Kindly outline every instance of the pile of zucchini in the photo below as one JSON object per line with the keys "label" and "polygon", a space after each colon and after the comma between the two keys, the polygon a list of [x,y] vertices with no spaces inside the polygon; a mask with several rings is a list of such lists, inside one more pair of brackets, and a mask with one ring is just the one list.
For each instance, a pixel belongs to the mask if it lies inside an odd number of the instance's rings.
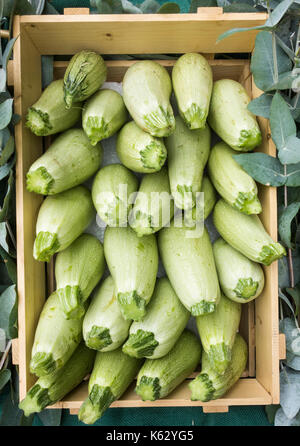
{"label": "pile of zucchini", "polygon": [[[176,61],[171,77],[163,66],[153,61],[139,61],[130,66],[123,79],[123,95],[103,86],[108,71],[102,57],[91,51],[81,51],[72,58],[63,79],[52,82],[28,111],[27,127],[38,136],[59,134],[42,156],[33,163],[27,174],[27,187],[30,192],[47,195],[38,213],[33,253],[37,261],[49,262],[55,254],[56,289],[46,301],[37,324],[29,370],[39,378],[20,405],[26,416],[39,411],[61,399],[89,375],[88,396],[80,408],[79,419],[88,424],[94,423],[116,399],[120,398],[137,376],[135,392],[144,400],[164,399],[201,364],[198,376],[189,383],[191,400],[207,401],[222,397],[242,375],[247,362],[247,344],[238,332],[242,305],[258,297],[264,289],[264,274],[261,264],[268,265],[285,255],[285,249],[268,235],[258,216],[262,209],[255,183],[233,157],[240,152],[252,150],[261,143],[261,133],[256,119],[246,108],[250,100],[243,86],[229,78],[214,82],[210,66],[203,56],[193,53],[183,55]],[[203,222],[213,210],[213,222],[220,236],[213,244],[205,225],[202,232],[195,237],[194,227],[198,220],[198,195],[204,193]],[[101,167],[103,155],[101,141],[115,135],[119,163]],[[103,243],[86,231],[97,214],[106,225]],[[197,335],[185,328],[191,316],[196,317]],[[211,128],[222,140],[211,148]],[[173,89],[179,113],[176,117],[170,100]],[[160,258],[167,275],[157,279]],[[186,217],[180,226],[176,217],[179,210]],[[152,200],[152,192],[159,193],[160,201]],[[82,184],[93,177],[90,188]]]}

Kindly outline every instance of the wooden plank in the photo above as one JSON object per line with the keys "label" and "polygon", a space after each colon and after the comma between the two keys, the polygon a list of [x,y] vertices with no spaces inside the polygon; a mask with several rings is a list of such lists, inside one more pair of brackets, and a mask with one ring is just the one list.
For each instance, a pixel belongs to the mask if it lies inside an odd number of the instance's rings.
{"label": "wooden plank", "polygon": [[[265,286],[263,292],[255,301],[256,333],[257,344],[256,345],[256,378],[261,384],[271,395],[273,399],[273,404],[279,403],[279,342],[278,313],[278,262],[276,261],[269,266],[264,268],[265,278]],[[266,229],[275,242],[277,239],[277,193],[276,188],[259,185],[259,197],[261,201],[263,212],[260,217]],[[259,116],[258,120],[262,133],[263,141],[258,150],[271,156],[276,156],[276,149],[270,137],[269,121]],[[253,80],[252,87],[253,97],[255,98],[261,95],[262,91],[258,89]]]}
{"label": "wooden plank", "polygon": [[[245,378],[238,381],[223,398],[204,403],[190,400],[190,391],[188,386],[189,380],[185,381],[166,398],[154,401],[142,401],[138,395],[134,391],[135,384],[134,382],[119,400],[112,403],[111,407],[201,407],[209,408],[220,407],[224,407],[246,405],[264,405],[271,404],[272,398],[264,388],[260,385],[256,379],[249,379]],[[62,401],[61,401],[50,407],[53,408],[79,409],[82,403],[87,396],[88,392],[87,388],[88,383],[84,382],[72,392]]]}
{"label": "wooden plank", "polygon": [[16,205],[17,243],[18,303],[19,361],[20,399],[24,398],[29,386],[33,384],[34,378],[29,372],[29,364],[34,334],[38,319],[45,297],[45,271],[44,264],[34,260],[32,253],[35,231],[35,224],[39,207],[43,198],[37,194],[29,193],[26,188],[25,175],[33,161],[42,154],[42,140],[31,133],[25,126],[25,120],[27,109],[41,94],[41,57],[31,40],[25,32],[20,33],[20,17],[14,17],[14,36],[19,35],[14,47],[14,100],[15,110],[22,118],[21,122],[15,126],[15,134],[17,158],[16,167]]}
{"label": "wooden plank", "polygon": [[45,55],[50,54],[66,54],[70,55],[87,48],[103,54],[142,54],[146,52],[150,54],[179,54],[189,52],[216,53],[228,53],[251,52],[254,48],[257,30],[240,33],[238,38],[234,35],[217,43],[218,36],[224,32],[236,27],[252,27],[264,24],[268,16],[264,13],[226,13],[213,16],[209,13],[196,14],[180,14],[110,15],[75,15],[21,16],[21,23],[22,29],[26,30],[40,53]]}
{"label": "wooden plank", "polygon": [[14,365],[18,365],[20,360],[19,359],[19,339],[17,338],[12,340],[12,362]]}
{"label": "wooden plank", "polygon": [[7,84],[8,86],[12,86],[14,81],[14,73],[13,60],[9,60],[7,66]]}
{"label": "wooden plank", "polygon": [[282,360],[286,358],[286,338],[284,333],[280,333],[279,336],[279,359]]}
{"label": "wooden plank", "polygon": [[90,13],[90,12],[89,8],[64,8],[64,15],[89,15]]}
{"label": "wooden plank", "polygon": [[203,413],[227,413],[229,411],[229,407],[227,406],[204,406],[203,409]]}
{"label": "wooden plank", "polygon": [[[244,70],[245,64],[249,64],[249,62],[244,60],[219,60],[207,59],[212,68],[214,79],[215,80],[228,77],[235,80],[239,80],[241,77]],[[106,61],[107,69],[107,80],[111,82],[121,82],[127,69],[134,64],[137,60],[128,60],[124,61],[120,60],[110,61]],[[69,61],[56,61],[54,64],[54,78],[57,79],[63,78],[68,62]],[[177,59],[171,60],[155,60],[166,68],[170,74]]]}

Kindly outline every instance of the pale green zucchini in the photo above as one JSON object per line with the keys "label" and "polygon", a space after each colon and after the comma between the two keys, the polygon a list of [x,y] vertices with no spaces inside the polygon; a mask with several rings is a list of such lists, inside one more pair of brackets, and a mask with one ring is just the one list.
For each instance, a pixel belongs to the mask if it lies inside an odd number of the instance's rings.
{"label": "pale green zucchini", "polygon": [[64,98],[67,109],[69,108],[76,102],[85,100],[88,98],[98,90],[106,80],[107,72],[107,67],[102,57],[94,52],[84,50],[75,54],[71,59],[67,67],[64,77]]}
{"label": "pale green zucchini", "polygon": [[264,280],[264,273],[260,264],[254,262],[246,257],[227,243],[221,238],[214,242],[213,248],[214,256],[220,284],[223,293],[230,299],[236,302],[242,303],[246,303],[258,297],[263,290],[265,281]]}
{"label": "pale green zucchini", "polygon": [[84,314],[85,310],[84,302],[87,300],[94,288],[100,280],[104,272],[105,267],[105,263],[103,247],[100,241],[92,235],[88,234],[82,234],[67,248],[58,254],[55,263],[55,274],[57,291],[62,309],[67,319],[79,318]]}
{"label": "pale green zucchini", "polygon": [[189,312],[181,303],[167,278],[162,278],[157,281],[156,286],[145,316],[140,322],[133,322],[130,328],[129,334],[129,338],[123,346],[123,352],[134,357],[143,357],[156,359],[166,355],[172,348],[180,336],[186,325],[190,316]]}
{"label": "pale green zucchini", "polygon": [[130,226],[134,229],[138,236],[148,235],[157,232],[164,226],[168,224],[173,217],[174,213],[174,204],[170,192],[169,179],[167,170],[164,166],[159,172],[145,175],[143,176],[134,205],[129,217]]}
{"label": "pale green zucchini", "polygon": [[58,370],[52,373],[39,378],[35,384],[31,387],[26,396],[19,404],[19,408],[23,410],[26,417],[36,412],[40,412],[48,406],[53,404],[61,400],[72,390],[79,385],[92,369],[96,352],[87,348],[82,341],[66,364]]}
{"label": "pale green zucchini", "polygon": [[67,109],[64,102],[63,79],[59,79],[50,83],[42,93],[40,97],[28,110],[26,121],[26,126],[35,134],[39,136],[46,136],[61,132],[68,129],[74,125],[80,118],[82,109],[81,106],[81,102],[75,103],[71,108]]}
{"label": "pale green zucchini", "polygon": [[108,276],[95,293],[92,299],[83,321],[83,337],[87,346],[92,349],[100,351],[111,351],[116,349],[125,341],[128,336],[131,320],[125,320],[122,316],[117,300],[114,294],[114,283],[112,277]]}
{"label": "pale green zucchini", "polygon": [[274,261],[286,255],[285,248],[279,243],[275,242],[266,231],[258,216],[256,215],[245,215],[232,207],[221,198],[215,206],[213,216],[215,227],[224,240],[241,253],[251,260],[268,266]]}
{"label": "pale green zucchini", "polygon": [[261,204],[257,196],[258,190],[255,182],[234,159],[233,156],[237,153],[222,141],[212,148],[208,162],[209,176],[214,186],[223,199],[236,209],[246,214],[259,214],[262,210]]}
{"label": "pale green zucchini", "polygon": [[217,374],[215,370],[211,366],[207,353],[203,350],[202,359],[202,366],[201,373],[193,380],[188,384],[191,391],[191,400],[206,402],[220,398],[227,393],[230,388],[238,381],[245,369],[247,361],[248,353],[247,345],[243,338],[237,333],[232,351],[232,358],[224,374],[222,375]]}
{"label": "pale green zucchini", "polygon": [[214,312],[206,315],[198,316],[196,319],[197,326],[202,346],[204,350],[207,354],[212,368],[214,370],[219,374],[224,374],[225,371],[231,359],[232,353],[232,349],[237,331],[239,327],[241,316],[241,304],[232,301],[223,295],[221,295],[221,298]]}
{"label": "pale green zucchini", "polygon": [[104,252],[108,267],[115,283],[115,294],[118,300],[122,314],[125,319],[139,320],[145,316],[146,312],[146,307],[153,293],[155,284],[158,267],[158,250],[155,236],[151,235],[140,237],[129,227],[119,228],[107,227],[105,231],[104,240]]}
{"label": "pale green zucchini", "polygon": [[30,371],[36,375],[41,376],[47,375],[61,368],[69,359],[82,340],[82,326],[83,318],[66,320],[60,304],[58,295],[55,291],[47,299],[41,312],[35,334],[30,363]]}
{"label": "pale green zucchini", "polygon": [[92,188],[92,196],[93,202],[98,214],[104,222],[111,226],[126,226],[129,213],[132,208],[135,196],[133,197],[138,188],[138,181],[135,175],[125,167],[120,164],[111,164],[102,168],[95,177]]}
{"label": "pale green zucchini", "polygon": [[205,227],[201,236],[194,237],[194,233],[191,229],[184,227],[176,227],[173,220],[170,227],[163,228],[159,233],[158,241],[161,258],[168,277],[177,295],[185,307],[190,311],[193,316],[214,312],[220,298],[220,291],[210,238]]}
{"label": "pale green zucchini", "polygon": [[250,99],[244,87],[239,83],[231,79],[222,79],[214,82],[208,118],[208,122],[210,126],[229,146],[238,151],[250,151],[260,144],[262,140],[261,131],[254,115],[247,109]]}
{"label": "pale green zucchini", "polygon": [[78,419],[86,424],[94,424],[104,413],[108,409],[112,402],[120,398],[134,379],[138,371],[142,364],[142,360],[130,357],[122,352],[121,348],[110,352],[98,352],[96,356],[94,367],[90,377],[88,386],[89,394],[79,410]]}
{"label": "pale green zucchini", "polygon": [[209,109],[210,100],[212,91],[213,81],[212,71],[210,66],[205,57],[197,53],[187,53],[178,58],[174,66],[172,72],[172,78],[173,86],[180,114],[186,124],[191,130],[204,128]]}
{"label": "pale green zucchini", "polygon": [[91,222],[95,214],[94,208],[89,190],[81,185],[55,195],[47,197],[43,202],[39,211],[36,226],[36,237],[34,243],[33,255],[36,260],[49,262],[54,253],[64,250],[84,231]]}
{"label": "pale green zucchini", "polygon": [[115,134],[126,122],[128,115],[122,96],[116,91],[109,89],[104,89],[97,92],[84,104],[82,116],[82,125],[83,129],[89,138],[93,146],[103,139],[108,138]]}
{"label": "pale green zucchini", "polygon": [[147,359],[138,374],[135,392],[140,395],[143,401],[148,400],[153,401],[167,396],[194,371],[198,364],[201,356],[201,344],[195,335],[188,330],[184,330],[174,346],[165,356],[159,359]]}
{"label": "pale green zucchini", "polygon": [[187,209],[195,207],[196,193],[200,192],[204,168],[208,159],[210,148],[210,131],[207,125],[202,130],[189,130],[186,126],[181,118],[177,115],[176,120],[176,128],[173,134],[166,139],[166,144],[168,155],[168,169],[171,191],[177,207],[183,209]]}
{"label": "pale green zucchini", "polygon": [[167,156],[167,151],[162,139],[157,138],[142,130],[134,121],[131,121],[123,126],[118,135],[116,148],[119,159],[126,167],[136,172],[145,173],[151,173],[159,171],[165,163]]}
{"label": "pale green zucchini", "polygon": [[32,164],[27,174],[27,189],[40,194],[51,195],[67,190],[82,183],[92,176],[100,167],[102,160],[102,148],[100,144],[93,147],[82,129],[70,129],[57,137],[46,152]]}
{"label": "pale green zucchini", "polygon": [[175,125],[174,114],[170,102],[170,97],[172,90],[172,85],[170,77],[166,69],[155,61],[147,60],[137,62],[128,68],[123,79],[123,98],[126,106],[130,114],[140,128],[154,136],[163,137],[170,135],[174,131]]}
{"label": "pale green zucchini", "polygon": [[201,224],[211,213],[217,200],[217,195],[215,190],[209,178],[204,174],[203,178],[200,192],[203,192],[203,198],[199,195],[198,199],[196,199],[196,205],[192,208],[184,211],[184,221],[187,227],[193,227],[197,224]]}

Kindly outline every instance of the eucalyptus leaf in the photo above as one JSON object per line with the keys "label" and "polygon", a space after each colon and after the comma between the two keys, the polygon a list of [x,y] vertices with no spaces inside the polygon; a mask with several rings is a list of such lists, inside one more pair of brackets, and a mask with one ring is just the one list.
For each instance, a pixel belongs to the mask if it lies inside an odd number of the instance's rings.
{"label": "eucalyptus leaf", "polygon": [[300,374],[293,370],[285,367],[280,374],[280,403],[286,417],[290,419],[295,417],[299,411],[300,407]]}
{"label": "eucalyptus leaf", "polygon": [[62,411],[61,409],[46,409],[44,410],[38,414],[39,419],[40,419],[44,426],[60,426],[61,423]]}
{"label": "eucalyptus leaf", "polygon": [[7,187],[6,194],[2,203],[2,205],[0,209],[0,224],[5,221],[8,220],[11,209],[10,208],[12,200],[12,195],[14,192],[14,174],[13,170],[11,170],[7,184]]}
{"label": "eucalyptus leaf", "polygon": [[24,15],[33,15],[35,14],[35,10],[31,3],[27,0],[18,0],[16,4],[15,14]]}
{"label": "eucalyptus leaf", "polygon": [[141,9],[131,3],[130,1],[126,0],[122,0],[122,7],[124,11],[124,13],[135,14],[142,14],[142,13]]}
{"label": "eucalyptus leaf", "polygon": [[44,8],[45,4],[45,0],[29,0],[30,4],[31,4],[35,11],[35,14],[40,15],[43,13]]}
{"label": "eucalyptus leaf", "polygon": [[[257,87],[266,92],[270,86],[274,85],[277,81],[274,69],[274,63],[272,43],[272,36],[270,32],[262,31],[256,36],[255,47],[251,61],[251,70],[253,74],[255,83]],[[291,71],[292,67],[292,63],[290,59],[280,47],[276,43],[277,65],[279,75],[283,73]]]}
{"label": "eucalyptus leaf", "polygon": [[299,73],[297,73],[297,70],[292,70],[280,74],[278,78],[278,81],[268,87],[266,91],[279,90],[285,90],[298,87],[297,86],[297,82],[299,78]]}
{"label": "eucalyptus leaf", "polygon": [[4,388],[9,381],[11,377],[11,371],[8,369],[2,369],[4,370],[0,370],[0,391]]}
{"label": "eucalyptus leaf", "polygon": [[[283,289],[291,286],[290,279],[289,270],[289,266],[287,257],[284,257],[278,260],[278,275],[279,287]],[[298,252],[292,251],[292,259],[294,274],[294,278],[296,284],[300,281],[300,256]]]}
{"label": "eucalyptus leaf", "polygon": [[286,183],[285,184],[290,187],[296,187],[300,186],[300,163],[296,163],[298,164],[293,164],[287,165]]}
{"label": "eucalyptus leaf", "polygon": [[300,413],[299,413],[293,418],[292,419],[287,417],[284,412],[282,408],[280,408],[276,413],[274,422],[274,426],[278,426],[276,427],[283,426],[287,427],[290,426],[300,426]]}
{"label": "eucalyptus leaf", "polygon": [[155,0],[144,0],[144,2],[139,5],[139,7],[144,14],[157,13],[160,7],[160,4]]}
{"label": "eucalyptus leaf", "polygon": [[169,2],[162,5],[157,12],[157,13],[162,14],[171,14],[180,13],[180,8],[178,4],[174,2]]}
{"label": "eucalyptus leaf", "polygon": [[16,284],[17,282],[17,273],[16,264],[14,260],[2,247],[1,245],[0,248],[0,255],[6,267],[7,271],[8,274],[13,283]]}
{"label": "eucalyptus leaf", "polygon": [[265,407],[265,411],[267,415],[268,420],[270,424],[274,424],[274,421],[276,413],[280,407],[280,405],[268,405],[266,406]]}
{"label": "eucalyptus leaf", "polygon": [[299,313],[300,303],[300,288],[298,284],[296,287],[292,288],[287,288],[286,290],[293,300],[295,305],[295,317],[297,317]]}
{"label": "eucalyptus leaf", "polygon": [[270,115],[270,108],[273,97],[273,93],[263,93],[262,95],[254,99],[249,103],[247,108],[255,115],[264,117],[265,118],[269,119]]}
{"label": "eucalyptus leaf", "polygon": [[286,317],[279,322],[279,326],[280,332],[285,334],[286,340],[286,349],[296,356],[300,356],[300,331],[296,324],[294,319],[287,317]]}
{"label": "eucalyptus leaf", "polygon": [[295,316],[295,313],[292,305],[290,301],[284,293],[279,289],[278,293],[281,300],[282,299],[284,301],[290,310],[293,316]]}
{"label": "eucalyptus leaf", "polygon": [[14,165],[15,163],[16,157],[14,154],[14,156],[9,162],[2,166],[0,166],[0,181],[4,178],[8,176],[10,173],[11,169]]}
{"label": "eucalyptus leaf", "polygon": [[7,231],[6,224],[7,223],[4,222],[0,223],[0,244],[4,250],[8,253],[9,253],[9,246],[7,240],[8,236]]}
{"label": "eucalyptus leaf", "polygon": [[218,41],[222,40],[238,32],[241,32],[253,30],[264,30],[269,31],[273,29],[279,22],[292,4],[294,0],[282,0],[278,5],[272,12],[264,25],[257,26],[253,27],[243,28],[234,28],[225,32],[218,37]]}
{"label": "eucalyptus leaf", "polygon": [[2,166],[7,163],[9,159],[14,152],[14,147],[15,149],[14,142],[14,138],[11,134],[8,139],[0,153],[0,166]]}
{"label": "eucalyptus leaf", "polygon": [[300,202],[294,202],[287,206],[279,215],[279,224],[278,228],[281,239],[285,245],[289,248],[290,248],[294,247],[291,241],[291,225],[293,220],[296,216],[300,208]]}
{"label": "eucalyptus leaf", "polygon": [[248,173],[257,181],[262,184],[270,186],[281,186],[285,184],[287,180],[284,172],[283,167],[277,158],[271,156],[263,153],[249,153],[245,154],[235,155],[233,157],[244,169]]}
{"label": "eucalyptus leaf", "polygon": [[12,285],[7,288],[0,296],[0,326],[5,332],[7,338],[10,339],[17,337],[17,330],[16,326],[17,320],[17,301],[16,286]]}
{"label": "eucalyptus leaf", "polygon": [[12,115],[12,109],[13,99],[7,99],[2,103],[0,105],[0,130],[4,129],[9,123],[11,119]]}
{"label": "eucalyptus leaf", "polygon": [[191,0],[190,8],[189,12],[192,13],[196,13],[198,8],[201,7],[214,7],[218,6],[216,0]]}
{"label": "eucalyptus leaf", "polygon": [[59,13],[50,2],[46,0],[45,5],[43,12],[43,14],[48,15],[58,15]]}
{"label": "eucalyptus leaf", "polygon": [[295,355],[289,351],[287,349],[286,354],[286,358],[284,361],[285,364],[289,367],[293,369],[293,370],[300,371],[300,356]]}

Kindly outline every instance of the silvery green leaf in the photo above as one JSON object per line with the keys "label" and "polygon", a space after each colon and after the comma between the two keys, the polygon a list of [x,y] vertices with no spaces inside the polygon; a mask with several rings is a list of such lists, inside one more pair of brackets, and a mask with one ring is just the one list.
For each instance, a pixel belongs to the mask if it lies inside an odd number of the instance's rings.
{"label": "silvery green leaf", "polygon": [[2,390],[9,381],[11,377],[11,371],[8,369],[3,369],[5,370],[0,370],[0,391]]}
{"label": "silvery green leaf", "polygon": [[292,353],[297,356],[300,356],[300,331],[295,322],[296,321],[292,319],[287,317],[283,319],[279,322],[279,324],[280,332],[285,334],[286,340],[286,349]]}
{"label": "silvery green leaf", "polygon": [[17,337],[17,330],[16,326],[17,320],[17,301],[16,286],[12,285],[7,288],[0,296],[0,326],[5,332],[7,338],[10,339]]}
{"label": "silvery green leaf", "polygon": [[270,113],[270,108],[273,97],[273,93],[263,93],[262,95],[254,99],[249,103],[247,108],[254,114],[258,116],[261,116],[266,118],[269,119]]}
{"label": "silvery green leaf", "polygon": [[292,353],[288,351],[286,351],[286,358],[284,361],[285,364],[289,367],[293,369],[293,370],[300,371],[300,356],[295,355]]}
{"label": "silvery green leaf", "polygon": [[160,6],[160,4],[155,0],[144,0],[144,2],[139,5],[139,6],[141,10],[144,14],[155,13],[159,10]]}
{"label": "silvery green leaf", "polygon": [[297,317],[299,312],[300,304],[300,286],[299,284],[293,288],[286,288],[286,290],[293,300],[295,305],[295,317]]}
{"label": "silvery green leaf", "polygon": [[0,130],[4,129],[9,123],[11,119],[12,115],[12,109],[13,99],[7,99],[2,103],[0,105]]}
{"label": "silvery green leaf", "polygon": [[122,5],[124,12],[124,13],[135,14],[142,14],[142,13],[141,9],[133,5],[130,1],[126,0],[122,0]]}
{"label": "silvery green leaf", "polygon": [[281,239],[286,246],[290,248],[292,248],[291,234],[291,225],[293,220],[296,216],[300,208],[300,202],[294,202],[289,205],[280,212],[279,217],[279,223],[278,228]]}
{"label": "silvery green leaf", "polygon": [[282,408],[280,408],[276,413],[274,422],[274,426],[286,426],[284,427],[293,426],[300,426],[300,413],[298,413],[295,417],[291,419],[286,416]]}
{"label": "silvery green leaf", "polygon": [[295,417],[299,411],[300,407],[300,374],[293,370],[286,367],[280,372],[280,403],[286,417],[290,419]]}
{"label": "silvery green leaf", "polygon": [[280,298],[284,301],[291,311],[291,312],[294,316],[294,310],[292,305],[290,301],[284,293],[279,289],[278,293]]}
{"label": "silvery green leaf", "polygon": [[[286,256],[278,260],[278,271],[279,287],[282,288],[286,288],[291,286],[290,282],[289,269],[288,260]],[[292,251],[292,260],[294,272],[294,278],[296,284],[300,281],[300,256],[298,252]]]}

